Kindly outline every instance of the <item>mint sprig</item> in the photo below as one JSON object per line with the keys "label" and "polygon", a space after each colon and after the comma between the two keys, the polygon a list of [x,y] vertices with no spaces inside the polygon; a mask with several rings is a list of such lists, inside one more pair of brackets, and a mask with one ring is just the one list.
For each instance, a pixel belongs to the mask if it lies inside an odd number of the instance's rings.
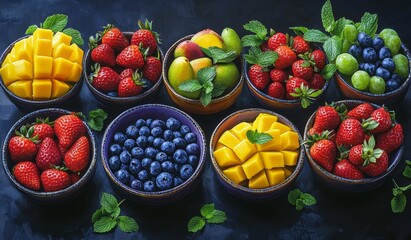
{"label": "mint sprig", "polygon": [[288,195],[288,200],[291,205],[295,206],[296,210],[302,210],[304,207],[309,206],[316,204],[316,200],[315,197],[308,193],[304,193],[302,192],[298,189],[293,189],[295,190],[290,191]]}
{"label": "mint sprig", "polygon": [[264,144],[272,140],[273,138],[270,134],[264,133],[260,133],[256,130],[248,130],[246,133],[247,139],[253,144]]}
{"label": "mint sprig", "polygon": [[101,200],[100,199],[101,208],[96,210],[92,216],[93,231],[97,233],[106,233],[112,230],[118,225],[121,231],[129,233],[132,232],[137,232],[139,228],[137,222],[133,219],[129,217],[125,216],[120,216],[121,211],[120,206],[124,201],[124,200],[118,203],[116,198],[112,195],[107,193],[102,193]]}
{"label": "mint sprig", "polygon": [[205,204],[200,210],[200,212],[201,216],[195,216],[191,218],[188,224],[188,231],[194,233],[199,231],[205,227],[206,223],[215,224],[219,224],[224,223],[227,219],[225,212],[215,209],[215,204],[213,203],[211,204]]}
{"label": "mint sprig", "polygon": [[337,70],[337,68],[335,64],[327,64],[323,69],[321,72],[321,74],[326,80],[330,80],[333,76],[334,74]]}
{"label": "mint sprig", "polygon": [[411,184],[407,186],[402,187],[398,186],[394,179],[393,180],[394,184],[394,188],[392,189],[393,197],[391,201],[391,208],[393,213],[402,213],[405,209],[407,203],[407,199],[404,193],[410,189],[411,189]]}
{"label": "mint sprig", "polygon": [[330,0],[327,0],[323,6],[321,11],[321,15],[322,23],[324,28],[327,32],[331,32],[335,21]]}
{"label": "mint sprig", "polygon": [[212,59],[214,64],[221,63],[228,63],[233,61],[238,55],[236,51],[230,51],[226,52],[226,51],[218,47],[210,47],[208,48],[202,48],[202,50],[206,55]]}
{"label": "mint sprig", "polygon": [[250,64],[257,64],[266,69],[274,64],[274,62],[278,59],[278,55],[276,52],[268,50],[269,51],[262,52],[260,48],[256,47],[252,47],[249,49],[249,53],[244,55],[245,60]]}
{"label": "mint sprig", "polygon": [[247,23],[243,25],[244,29],[253,33],[255,34],[248,35],[244,35],[246,36],[242,37],[242,42],[244,47],[248,46],[251,47],[259,47],[262,43],[268,39],[267,35],[268,31],[266,27],[260,22],[256,20],[252,20]]}
{"label": "mint sprig", "polygon": [[364,32],[368,35],[372,37],[374,36],[377,30],[378,26],[378,18],[377,14],[372,14],[368,12],[365,12],[361,19],[361,20],[360,24],[358,28],[359,32]]}
{"label": "mint sprig", "polygon": [[406,162],[406,166],[403,172],[403,176],[409,178],[411,178],[411,161],[407,160],[404,162]]}
{"label": "mint sprig", "polygon": [[97,109],[90,111],[88,115],[87,125],[91,128],[96,131],[101,131],[103,128],[104,124],[104,120],[107,119],[108,114],[103,110],[101,109]]}

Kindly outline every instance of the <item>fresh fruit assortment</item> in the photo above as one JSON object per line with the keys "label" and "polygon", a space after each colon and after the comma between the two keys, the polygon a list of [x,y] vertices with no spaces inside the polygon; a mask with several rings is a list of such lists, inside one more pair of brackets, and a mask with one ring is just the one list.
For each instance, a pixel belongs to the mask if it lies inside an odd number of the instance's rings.
{"label": "fresh fruit assortment", "polygon": [[258,189],[265,188],[276,185],[284,181],[287,177],[291,175],[298,160],[300,144],[298,134],[285,125],[277,121],[277,116],[261,112],[253,122],[242,122],[238,124],[231,129],[225,131],[220,137],[213,153],[217,163],[225,176],[233,182],[249,188]]}
{"label": "fresh fruit assortment", "polygon": [[213,30],[207,29],[201,31],[192,36],[191,40],[186,40],[178,44],[174,51],[174,59],[171,64],[168,71],[168,80],[173,89],[179,94],[185,97],[193,99],[200,99],[201,103],[206,106],[210,103],[212,99],[228,93],[236,86],[240,79],[240,72],[237,66],[233,61],[242,53],[242,44],[240,39],[236,32],[230,28],[225,28],[220,35]]}
{"label": "fresh fruit assortment", "polygon": [[146,20],[144,24],[140,20],[138,24],[140,28],[133,33],[130,40],[125,35],[120,29],[112,25],[107,25],[102,32],[97,33],[95,37],[90,37],[89,47],[91,51],[91,59],[93,63],[92,72],[89,79],[93,87],[99,91],[112,97],[129,97],[136,96],[149,89],[160,79],[162,65],[160,53],[157,46],[160,42],[158,33],[152,31],[152,22]]}
{"label": "fresh fruit assortment", "polygon": [[78,181],[89,164],[90,158],[90,143],[86,133],[86,128],[83,122],[75,113],[68,115],[64,115],[58,118],[54,122],[50,122],[48,118],[44,119],[38,118],[35,123],[24,125],[20,128],[20,131],[16,131],[16,135],[12,137],[8,143],[8,149],[13,167],[12,173],[16,180],[25,187],[38,191],[52,192],[64,189]]}
{"label": "fresh fruit assortment", "polygon": [[130,125],[123,131],[116,132],[113,137],[109,150],[109,156],[108,165],[111,170],[119,181],[136,190],[148,192],[163,191],[179,186],[192,176],[197,167],[200,155],[199,141],[196,134],[188,127],[175,118],[171,117],[167,119],[139,119],[134,123]]}
{"label": "fresh fruit assortment", "polygon": [[319,107],[315,115],[315,119],[312,128],[307,131],[307,140],[305,143],[309,145],[309,153],[314,161],[324,169],[338,176],[350,179],[363,179],[369,177],[376,177],[384,173],[387,169],[389,165],[389,155],[403,144],[404,136],[401,124],[395,123],[393,112],[389,112],[385,107],[374,108],[370,103],[362,103],[347,112],[345,104],[333,104]]}

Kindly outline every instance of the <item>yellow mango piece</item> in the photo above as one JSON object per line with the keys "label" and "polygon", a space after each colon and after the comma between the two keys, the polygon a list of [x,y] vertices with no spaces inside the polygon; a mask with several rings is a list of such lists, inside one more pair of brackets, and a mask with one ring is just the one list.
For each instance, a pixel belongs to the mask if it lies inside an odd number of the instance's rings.
{"label": "yellow mango piece", "polygon": [[249,180],[249,188],[258,189],[266,188],[270,186],[265,172],[263,171],[262,171],[255,176]]}
{"label": "yellow mango piece", "polygon": [[51,80],[52,84],[51,98],[57,98],[62,96],[67,93],[70,89],[70,85],[64,82],[54,79]]}
{"label": "yellow mango piece", "polygon": [[18,60],[15,55],[15,52],[11,53],[11,51],[6,57],[2,64],[2,67],[6,65],[6,64],[10,64]]}
{"label": "yellow mango piece", "polygon": [[295,166],[297,164],[299,152],[297,151],[281,151],[282,154],[284,158],[284,165],[289,166]]}
{"label": "yellow mango piece", "polygon": [[285,178],[288,178],[293,172],[295,170],[289,167],[285,167],[284,169],[283,167]]}
{"label": "yellow mango piece", "polygon": [[32,99],[32,81],[30,80],[22,80],[20,81],[16,81],[9,85],[7,88],[13,93],[17,96],[23,98],[28,99]]}
{"label": "yellow mango piece", "polygon": [[257,150],[260,151],[277,151],[281,150],[282,146],[280,130],[276,129],[275,130],[271,130],[264,132],[274,137],[269,142],[262,144],[257,144]]}
{"label": "yellow mango piece", "polygon": [[249,123],[245,122],[241,122],[235,126],[230,130],[238,139],[245,139],[246,137],[246,132],[252,128],[252,125]]}
{"label": "yellow mango piece", "polygon": [[70,45],[72,38],[72,37],[62,32],[57,32],[52,38],[52,48],[55,49],[58,45],[63,44],[69,46],[71,46]]}
{"label": "yellow mango piece", "polygon": [[269,183],[270,186],[274,186],[281,183],[285,180],[285,174],[283,169],[281,168],[273,168],[275,169],[266,170],[266,173]]}
{"label": "yellow mango piece", "polygon": [[224,132],[219,139],[219,143],[220,143],[232,149],[234,149],[234,147],[240,143],[240,141],[234,134],[227,130],[227,131]]}
{"label": "yellow mango piece", "polygon": [[280,130],[280,134],[282,134],[288,131],[291,131],[291,128],[283,124],[278,122],[275,122],[271,125],[270,130],[272,130],[276,129]]}
{"label": "yellow mango piece", "polygon": [[27,38],[27,42],[33,49],[33,43],[34,39],[33,41],[34,38],[32,34],[31,36]]}
{"label": "yellow mango piece", "polygon": [[224,145],[219,142],[216,144],[215,150],[217,150],[223,147],[225,147],[225,145]]}
{"label": "yellow mango piece", "polygon": [[53,34],[52,30],[49,29],[37,28],[33,34],[33,43],[35,43],[40,39],[52,40]]}
{"label": "yellow mango piece", "polygon": [[223,147],[217,150],[213,153],[217,163],[221,168],[229,167],[234,165],[238,165],[242,164],[241,160],[239,159],[231,149],[226,147]]}
{"label": "yellow mango piece", "polygon": [[12,72],[9,74],[13,74],[16,79],[22,80],[26,80],[33,79],[33,66],[29,61],[25,60],[19,60],[12,63],[13,67],[11,68]]}
{"label": "yellow mango piece", "polygon": [[32,84],[33,92],[33,99],[37,100],[42,99],[50,99],[52,90],[52,83],[50,79],[34,79]]}
{"label": "yellow mango piece", "polygon": [[277,121],[277,117],[273,115],[265,113],[260,113],[254,121],[253,124],[253,128],[257,130],[259,131],[257,132],[264,132],[268,130],[271,126],[273,123]]}
{"label": "yellow mango piece", "polygon": [[299,138],[297,133],[292,131],[289,131],[282,134],[281,133],[282,150],[295,150],[299,148],[300,144],[299,142]]}
{"label": "yellow mango piece", "polygon": [[262,170],[264,169],[264,166],[260,158],[258,153],[256,154],[255,154],[243,164],[242,163],[242,167],[247,178],[248,179],[250,179]]}
{"label": "yellow mango piece", "polygon": [[73,63],[70,61],[64,58],[57,58],[53,60],[52,73],[52,78],[55,79],[63,81],[65,81],[71,76],[72,72],[71,73]]}
{"label": "yellow mango piece", "polygon": [[243,140],[233,148],[233,150],[239,159],[243,162],[250,158],[253,155],[257,152],[256,146],[250,142],[249,143],[248,139],[245,139]]}
{"label": "yellow mango piece", "polygon": [[51,40],[49,39],[37,39],[35,43],[34,44],[34,55],[41,56],[45,56],[50,57],[52,52],[51,44]]}
{"label": "yellow mango piece", "polygon": [[72,64],[71,72],[70,76],[65,80],[68,82],[74,83],[78,82],[81,76],[82,72],[82,66],[74,62]]}
{"label": "yellow mango piece", "polygon": [[26,38],[17,42],[14,46],[15,51],[14,52],[15,57],[19,60],[24,59],[30,62],[32,62],[33,49],[27,38]]}
{"label": "yellow mango piece", "polygon": [[69,59],[70,61],[75,62],[81,66],[82,66],[83,54],[84,54],[82,49],[77,46],[78,45],[74,43],[69,46],[73,49],[71,50],[73,50],[71,55]]}
{"label": "yellow mango piece", "polygon": [[236,184],[238,184],[246,179],[246,175],[245,175],[243,170],[241,166],[242,165],[237,165],[223,170],[223,173],[225,176]]}
{"label": "yellow mango piece", "polygon": [[0,72],[2,79],[3,82],[6,87],[10,85],[12,83],[18,80],[19,80],[16,75],[14,69],[14,65],[11,63],[9,63],[5,65],[0,69]]}
{"label": "yellow mango piece", "polygon": [[52,53],[52,57],[55,58],[62,58],[69,59],[72,53],[73,53],[73,49],[70,46],[63,43],[53,48]]}
{"label": "yellow mango piece", "polygon": [[34,78],[39,79],[49,79],[52,75],[53,62],[53,58],[51,57],[43,56],[39,56],[35,55],[34,58]]}
{"label": "yellow mango piece", "polygon": [[265,170],[266,169],[269,169],[281,167],[284,167],[284,161],[283,154],[280,152],[259,152],[260,156],[264,165]]}

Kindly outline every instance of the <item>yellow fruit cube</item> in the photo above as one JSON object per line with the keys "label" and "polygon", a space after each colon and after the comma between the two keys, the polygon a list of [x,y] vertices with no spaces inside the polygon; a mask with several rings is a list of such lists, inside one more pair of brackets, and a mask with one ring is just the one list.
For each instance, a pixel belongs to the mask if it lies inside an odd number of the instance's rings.
{"label": "yellow fruit cube", "polygon": [[215,150],[217,150],[223,147],[225,147],[225,145],[224,145],[219,142],[216,144]]}
{"label": "yellow fruit cube", "polygon": [[280,152],[259,152],[260,156],[264,165],[265,170],[266,169],[270,169],[280,167],[284,167],[284,161],[283,154]]}
{"label": "yellow fruit cube", "polygon": [[10,64],[18,60],[16,57],[14,52],[12,53],[10,52],[6,57],[4,61],[3,62],[2,67],[9,63]]}
{"label": "yellow fruit cube", "polygon": [[71,71],[73,63],[70,61],[64,58],[57,58],[53,60],[52,74],[52,78],[55,79],[63,81],[65,81],[70,77],[72,73]]}
{"label": "yellow fruit cube", "polygon": [[285,167],[284,169],[283,167],[285,178],[287,178],[293,173],[294,169],[290,167]]}
{"label": "yellow fruit cube", "polygon": [[13,67],[11,69],[12,72],[9,74],[12,74],[16,78],[20,80],[26,80],[33,79],[33,66],[29,61],[25,60],[19,60],[12,63]]}
{"label": "yellow fruit cube", "polygon": [[17,42],[14,46],[15,51],[14,54],[16,58],[17,59],[19,60],[24,59],[30,62],[32,62],[33,49],[32,48],[31,44],[29,44],[29,40],[26,38]]}
{"label": "yellow fruit cube", "polygon": [[62,96],[67,93],[70,89],[70,85],[64,82],[53,79],[51,80],[52,84],[52,87],[51,98],[57,98]]}
{"label": "yellow fruit cube", "polygon": [[52,75],[53,59],[52,57],[42,56],[36,56],[35,54],[34,59],[34,78],[39,79],[49,79]]}
{"label": "yellow fruit cube", "polygon": [[266,175],[264,171],[262,171],[255,176],[249,180],[249,188],[258,189],[266,188],[269,187],[269,182]]}
{"label": "yellow fruit cube", "polygon": [[299,148],[300,144],[299,142],[299,138],[297,133],[292,131],[289,131],[282,134],[281,133],[282,150],[295,150]]}
{"label": "yellow fruit cube", "polygon": [[82,66],[74,62],[73,61],[71,70],[71,74],[66,81],[69,82],[74,83],[78,82],[81,76],[82,72]]}
{"label": "yellow fruit cube", "polygon": [[234,147],[240,143],[240,141],[234,134],[227,130],[227,131],[224,132],[219,139],[219,143],[220,143],[232,149],[234,149]]}
{"label": "yellow fruit cube", "polygon": [[254,155],[242,165],[242,167],[247,178],[250,179],[262,170],[264,169],[264,166],[260,158],[258,153]]}
{"label": "yellow fruit cube", "polygon": [[74,43],[69,46],[73,49],[72,53],[69,59],[70,61],[75,62],[81,66],[82,65],[83,55],[84,54],[82,49],[77,46],[78,45]]}
{"label": "yellow fruit cube", "polygon": [[223,147],[217,150],[213,153],[217,163],[221,168],[229,167],[234,165],[238,165],[242,164],[241,160],[239,159],[231,149],[226,147]]}
{"label": "yellow fruit cube", "polygon": [[34,40],[33,35],[31,35],[31,36],[27,38],[27,42],[33,49],[33,40],[34,42],[33,38]]}
{"label": "yellow fruit cube", "polygon": [[280,134],[282,134],[288,131],[291,131],[291,128],[283,124],[278,122],[275,122],[271,125],[270,130],[272,130],[276,129],[280,130]]}
{"label": "yellow fruit cube", "polygon": [[273,123],[277,121],[277,117],[273,115],[265,113],[260,113],[254,121],[253,124],[253,128],[258,130],[258,132],[264,132],[268,130]]}
{"label": "yellow fruit cube", "polygon": [[246,175],[245,175],[243,170],[241,166],[242,165],[236,165],[238,166],[231,167],[224,170],[223,169],[223,174],[229,179],[236,184],[238,184],[246,179]]}
{"label": "yellow fruit cube", "polygon": [[281,137],[280,131],[277,129],[273,130],[270,130],[266,132],[264,132],[274,137],[269,142],[262,144],[257,144],[257,147],[258,151],[277,151],[281,150],[282,146]]}
{"label": "yellow fruit cube", "polygon": [[238,139],[245,139],[246,137],[246,132],[252,128],[252,125],[249,123],[245,122],[241,122],[235,126],[230,130]]}
{"label": "yellow fruit cube", "polygon": [[14,69],[14,65],[11,63],[4,65],[0,70],[0,72],[4,85],[7,86],[16,81],[19,80],[16,75]]}
{"label": "yellow fruit cube", "polygon": [[275,169],[266,170],[266,173],[269,183],[270,186],[274,186],[281,183],[285,180],[285,174],[283,169],[281,168],[273,168]]}
{"label": "yellow fruit cube", "polygon": [[298,151],[281,151],[282,154],[284,158],[284,165],[289,166],[295,166],[297,164],[299,153]]}
{"label": "yellow fruit cube", "polygon": [[52,52],[51,44],[51,40],[49,39],[37,39],[35,43],[34,44],[34,55],[37,56],[35,55],[41,56],[45,56],[50,57]]}
{"label": "yellow fruit cube", "polygon": [[52,53],[52,57],[55,58],[62,58],[69,59],[73,51],[73,50],[70,46],[63,43],[53,48]]}
{"label": "yellow fruit cube", "polygon": [[37,28],[33,34],[33,43],[35,43],[40,39],[52,40],[53,34],[52,30],[48,29]]}
{"label": "yellow fruit cube", "polygon": [[17,96],[23,98],[28,99],[32,99],[32,81],[30,80],[22,80],[20,81],[16,81],[9,85],[7,88],[13,93]]}
{"label": "yellow fruit cube", "polygon": [[52,90],[52,83],[50,79],[34,79],[32,85],[33,91],[33,99],[37,100],[40,99],[50,99]]}
{"label": "yellow fruit cube", "polygon": [[61,32],[58,32],[53,36],[52,41],[52,48],[55,49],[58,45],[63,44],[68,46],[69,48],[72,38],[72,37],[66,34]]}
{"label": "yellow fruit cube", "polygon": [[233,148],[233,150],[239,159],[243,162],[250,158],[253,155],[257,152],[256,146],[246,139],[243,140]]}

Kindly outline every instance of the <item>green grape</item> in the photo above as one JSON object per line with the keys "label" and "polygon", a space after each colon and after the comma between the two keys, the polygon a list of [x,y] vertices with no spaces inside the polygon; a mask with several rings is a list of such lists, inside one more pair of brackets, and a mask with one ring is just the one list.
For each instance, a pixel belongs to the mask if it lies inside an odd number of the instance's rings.
{"label": "green grape", "polygon": [[384,29],[380,32],[379,37],[381,37],[384,41],[390,36],[398,36],[397,32],[394,30],[389,28],[385,28],[387,29]]}
{"label": "green grape", "polygon": [[351,82],[355,89],[356,88],[358,90],[363,90],[367,89],[368,86],[370,81],[370,77],[368,73],[362,70],[359,70],[354,73],[351,78]]}
{"label": "green grape", "polygon": [[357,40],[358,31],[356,27],[354,25],[350,24],[349,24],[345,26],[343,30],[343,38],[347,40],[352,44],[356,42]]}
{"label": "green grape", "polygon": [[383,94],[385,92],[385,88],[386,84],[384,80],[380,77],[376,76],[374,76],[370,78],[369,89],[370,92],[374,94]]}
{"label": "green grape", "polygon": [[384,40],[385,46],[389,48],[391,52],[392,55],[396,55],[398,53],[401,46],[401,39],[397,36],[392,35],[385,39]]}
{"label": "green grape", "polygon": [[336,60],[336,64],[338,71],[344,75],[352,75],[354,72],[358,70],[358,63],[356,59],[351,55],[347,53],[343,53],[339,55]]}
{"label": "green grape", "polygon": [[353,45],[352,44],[349,40],[345,39],[343,41],[342,49],[342,53],[348,53],[349,48]]}
{"label": "green grape", "polygon": [[398,54],[393,57],[393,59],[395,64],[395,68],[394,73],[404,78],[405,78],[408,76],[409,72],[409,61],[407,57],[402,54]]}

